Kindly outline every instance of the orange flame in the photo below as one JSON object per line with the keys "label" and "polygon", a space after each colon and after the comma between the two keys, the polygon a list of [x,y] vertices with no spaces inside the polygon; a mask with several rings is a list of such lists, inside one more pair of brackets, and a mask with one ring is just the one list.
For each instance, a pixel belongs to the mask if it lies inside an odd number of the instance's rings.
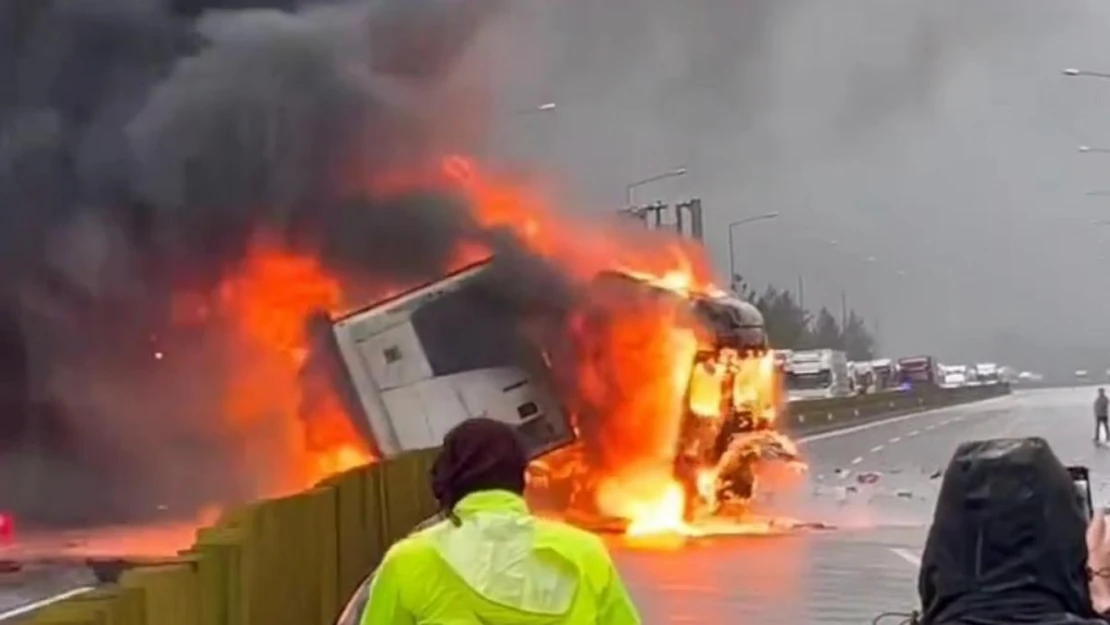
{"label": "orange flame", "polygon": [[[574,350],[573,409],[579,420],[580,444],[542,460],[548,474],[589,481],[598,509],[630,521],[629,533],[693,532],[684,520],[688,494],[673,473],[685,415],[691,412],[701,418],[720,419],[727,401],[743,403],[766,422],[775,419],[774,368],[769,358],[753,360],[725,351],[699,363],[704,331],[690,316],[686,299],[695,294],[717,294],[706,259],[697,244],[671,235],[632,230],[617,220],[588,222],[557,214],[535,190],[487,174],[466,158],[448,157],[433,171],[392,173],[374,180],[366,191],[377,195],[415,188],[446,188],[464,197],[473,220],[483,229],[509,231],[535,254],[557,264],[590,294],[588,305],[605,319],[599,323],[587,310],[573,316],[567,329]],[[194,316],[226,318],[236,339],[234,381],[223,402],[232,428],[242,436],[268,439],[265,456],[251,461],[270,464],[276,476],[270,491],[288,492],[310,486],[328,475],[374,460],[367,444],[361,440],[327,379],[306,367],[311,348],[305,321],[317,311],[340,312],[348,306],[346,284],[309,254],[297,252],[270,241],[259,240],[238,270],[223,280],[213,301],[190,301],[185,307]],[[665,298],[628,294],[589,289],[592,280],[613,269],[674,296]],[[460,240],[453,252],[459,266],[490,254],[481,240]],[[699,469],[697,490],[707,500],[715,496],[716,466]],[[594,418],[588,426],[582,418],[586,412]]]}
{"label": "orange flame", "polygon": [[[329,381],[304,370],[310,350],[306,323],[312,314],[322,311],[337,311],[342,307],[342,285],[313,258],[292,253],[266,241],[258,241],[239,270],[221,283],[216,303],[218,313],[229,320],[237,336],[239,368],[235,371],[234,384],[224,398],[226,412],[236,430],[255,436],[276,436],[280,455],[269,459],[277,480],[272,486],[279,492],[290,492],[309,487],[323,478],[370,461],[371,454],[354,429]],[[279,427],[278,432],[264,430]]]}

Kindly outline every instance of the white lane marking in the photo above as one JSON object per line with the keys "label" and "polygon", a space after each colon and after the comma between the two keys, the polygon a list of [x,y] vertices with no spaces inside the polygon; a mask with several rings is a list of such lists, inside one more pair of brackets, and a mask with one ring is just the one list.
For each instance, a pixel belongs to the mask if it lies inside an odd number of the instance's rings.
{"label": "white lane marking", "polygon": [[1013,398],[1013,396],[1007,395],[956,406],[950,406],[927,410],[891,418],[878,420],[850,427],[828,431],[798,438],[796,443],[809,443],[847,435],[886,425],[902,422],[907,420],[935,414],[956,409],[965,409],[969,407],[982,407]]}
{"label": "white lane marking", "polygon": [[862,457],[857,457],[852,460],[851,464],[855,465],[860,463],[864,460],[863,459]]}
{"label": "white lane marking", "polygon": [[916,430],[909,432],[907,436],[910,437],[914,437],[919,435],[921,431],[917,430]]}
{"label": "white lane marking", "polygon": [[0,622],[1,622],[30,613],[84,593],[94,590],[94,587],[88,586],[73,589],[30,603],[23,605],[0,614]]}
{"label": "white lane marking", "polygon": [[893,553],[912,565],[919,568],[921,565],[921,558],[919,555],[908,549],[902,548],[889,548]]}
{"label": "white lane marking", "polygon": [[931,424],[925,427],[926,432],[927,431],[931,431],[937,426],[935,425]]}
{"label": "white lane marking", "polygon": [[899,442],[902,440],[901,437],[893,437],[887,441],[889,442],[887,443],[894,444]]}
{"label": "white lane marking", "polygon": [[884,445],[877,445],[873,447],[870,450],[871,453],[875,453],[880,451],[884,449]]}

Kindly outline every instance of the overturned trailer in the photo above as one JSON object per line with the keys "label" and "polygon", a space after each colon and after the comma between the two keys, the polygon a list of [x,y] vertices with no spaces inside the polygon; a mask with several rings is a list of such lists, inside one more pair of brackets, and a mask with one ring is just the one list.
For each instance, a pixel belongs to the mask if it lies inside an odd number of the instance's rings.
{"label": "overturned trailer", "polygon": [[389,458],[406,451],[438,447],[449,430],[468,418],[488,417],[516,425],[535,458],[574,441],[573,429],[547,378],[542,356],[518,334],[516,319],[492,295],[483,278],[492,266],[487,262],[466,268],[437,282],[331,320],[334,353],[340,363],[348,408],[380,457]]}
{"label": "overturned trailer", "polygon": [[[550,357],[521,333],[522,313],[499,296],[489,281],[495,261],[486,261],[458,271],[437,282],[328,321],[333,358],[337,363],[349,410],[380,457],[388,458],[410,450],[438,447],[447,431],[465,419],[483,416],[515,425],[536,460],[591,435],[589,428],[578,428],[552,371]],[[793,458],[794,452],[772,428],[777,399],[749,390],[752,375],[774,374],[761,314],[753,305],[722,294],[681,295],[620,272],[605,272],[594,280],[598,289],[613,286],[651,297],[675,298],[674,303],[702,332],[687,385],[677,449],[673,450],[675,478],[684,486],[688,518],[703,510],[715,511],[725,502],[750,500],[755,482],[754,464],[768,456]],[[562,324],[564,310],[528,311],[531,324]]]}

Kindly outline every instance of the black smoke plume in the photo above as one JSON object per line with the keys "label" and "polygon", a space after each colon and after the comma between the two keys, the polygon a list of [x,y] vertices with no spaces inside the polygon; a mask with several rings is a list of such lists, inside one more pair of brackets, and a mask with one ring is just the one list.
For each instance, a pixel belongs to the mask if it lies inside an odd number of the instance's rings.
{"label": "black smoke plume", "polygon": [[[180,337],[167,327],[171,289],[182,280],[206,286],[241,261],[251,238],[261,230],[292,246],[309,246],[340,273],[375,272],[411,282],[440,276],[454,242],[479,232],[450,195],[414,192],[385,199],[362,197],[346,178],[356,163],[358,176],[421,163],[441,147],[430,122],[445,114],[435,89],[497,6],[496,0],[370,0],[347,2],[279,0],[9,0],[0,7],[0,327],[0,502],[35,523],[83,523],[129,520],[254,493],[251,471],[234,480],[228,463],[257,463],[255,473],[265,473],[265,459],[231,459],[235,451],[219,430],[217,392],[227,374],[203,347],[216,329]],[[543,264],[522,253],[513,237],[495,231],[481,239],[500,254],[521,258],[500,297],[520,301],[540,295],[558,300],[561,284]],[[168,357],[154,367],[150,355],[165,349]]]}

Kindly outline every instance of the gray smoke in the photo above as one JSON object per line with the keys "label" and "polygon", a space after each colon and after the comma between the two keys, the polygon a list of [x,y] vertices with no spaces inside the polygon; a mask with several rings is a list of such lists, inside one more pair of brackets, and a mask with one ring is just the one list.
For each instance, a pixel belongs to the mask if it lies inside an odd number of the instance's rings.
{"label": "gray smoke", "polygon": [[[1013,358],[994,349],[997,325],[1034,335],[1046,322],[1042,311],[1025,303],[1043,297],[1091,313],[1050,324],[1076,344],[1102,334],[1108,291],[1092,287],[1105,243],[1083,225],[1106,216],[1104,199],[1082,196],[1088,189],[1103,189],[1105,160],[1074,154],[1076,143],[1101,144],[1108,135],[1105,81],[1065,79],[1059,71],[1066,66],[1105,70],[1107,4],[1032,0],[689,0],[679,3],[662,0],[519,2],[491,57],[500,60],[505,109],[548,100],[558,102],[558,114],[518,123],[502,137],[503,149],[558,165],[592,203],[619,204],[626,183],[683,165],[689,174],[638,189],[640,202],[700,196],[706,208],[707,245],[719,269],[729,262],[726,223],[772,210],[782,217],[734,231],[738,271],[755,283],[795,289],[801,275],[807,306],[839,308],[840,293],[874,325],[887,356],[928,353],[956,362]],[[1019,362],[1037,370],[1039,350],[1028,350]],[[951,315],[953,305],[976,315]]]}
{"label": "gray smoke", "polygon": [[[1,367],[5,378],[0,447],[0,500],[34,521],[72,523],[148,516],[156,507],[187,510],[208,502],[250,495],[274,458],[246,457],[218,423],[220,389],[231,378],[218,352],[219,328],[176,333],[168,324],[171,288],[184,282],[203,287],[238,264],[251,238],[262,231],[291,247],[311,250],[343,276],[370,272],[408,282],[440,276],[455,242],[479,232],[452,195],[423,190],[373,198],[362,191],[366,179],[398,167],[420,167],[444,145],[435,129],[447,103],[436,89],[497,5],[495,0],[376,0],[337,2],[174,0],[165,4],[143,0],[74,1],[12,0],[0,12],[0,252]],[[496,250],[519,255],[514,237],[494,232],[481,239]],[[541,263],[523,262],[519,270],[546,270]],[[249,436],[263,439],[280,433],[253,430]]]}

